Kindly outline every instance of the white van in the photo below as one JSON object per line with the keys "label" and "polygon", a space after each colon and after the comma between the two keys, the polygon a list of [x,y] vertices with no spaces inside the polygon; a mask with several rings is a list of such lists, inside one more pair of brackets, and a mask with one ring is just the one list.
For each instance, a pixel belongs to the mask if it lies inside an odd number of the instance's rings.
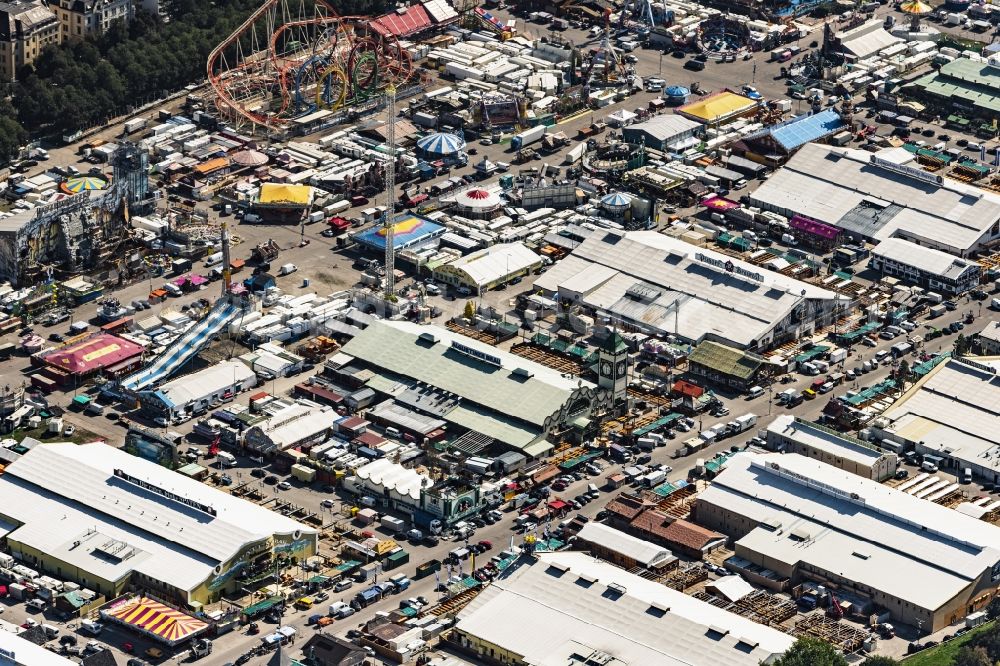
{"label": "white van", "polygon": [[37,611],[44,611],[48,605],[44,601],[38,598],[32,598],[26,602],[26,606]]}
{"label": "white van", "polygon": [[223,258],[223,252],[216,252],[216,253],[209,255],[206,259],[204,263],[205,267],[211,267],[217,265],[222,262]]}
{"label": "white van", "polygon": [[288,275],[297,271],[297,265],[290,263],[282,265],[279,269],[278,274],[280,276]]}
{"label": "white van", "polygon": [[99,636],[105,626],[98,622],[87,619],[81,621],[80,626],[81,630],[94,636]]}
{"label": "white van", "polygon": [[218,452],[217,457],[220,465],[227,467],[232,467],[236,466],[237,462],[236,458],[231,454],[227,452]]}
{"label": "white van", "polygon": [[748,398],[754,399],[763,395],[765,391],[762,387],[758,386],[754,386],[749,389],[748,394]]}
{"label": "white van", "polygon": [[930,461],[925,461],[921,463],[920,469],[924,471],[930,473],[936,473],[938,470],[938,466],[934,463]]}
{"label": "white van", "polygon": [[52,639],[56,638],[59,634],[59,629],[52,625],[48,624],[42,624],[41,627],[47,638]]}
{"label": "white van", "polygon": [[177,285],[168,282],[163,285],[163,289],[171,296],[177,297],[182,296],[183,292]]}

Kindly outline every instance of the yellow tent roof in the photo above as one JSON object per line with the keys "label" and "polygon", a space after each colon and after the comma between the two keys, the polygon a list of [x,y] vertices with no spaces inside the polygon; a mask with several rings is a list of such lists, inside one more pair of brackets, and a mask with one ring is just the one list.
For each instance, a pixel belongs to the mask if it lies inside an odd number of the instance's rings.
{"label": "yellow tent roof", "polygon": [[914,14],[918,15],[930,13],[933,9],[931,6],[919,0],[911,0],[900,5],[900,10],[908,14]]}
{"label": "yellow tent roof", "polygon": [[298,185],[275,183],[265,183],[260,187],[259,203],[263,204],[280,203],[289,203],[301,205],[309,205],[312,199],[313,187],[306,185]]}
{"label": "yellow tent roof", "polygon": [[678,112],[691,118],[705,122],[712,122],[727,118],[736,113],[746,110],[755,106],[756,102],[747,97],[730,92],[725,91],[679,108]]}

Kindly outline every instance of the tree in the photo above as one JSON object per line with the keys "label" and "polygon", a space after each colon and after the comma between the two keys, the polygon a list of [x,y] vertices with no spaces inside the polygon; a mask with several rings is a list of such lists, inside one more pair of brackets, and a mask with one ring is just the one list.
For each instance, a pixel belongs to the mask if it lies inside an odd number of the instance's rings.
{"label": "tree", "polygon": [[464,317],[469,320],[474,320],[476,312],[476,309],[474,301],[470,300],[466,303],[464,310]]}
{"label": "tree", "polygon": [[955,340],[954,347],[954,354],[957,356],[965,356],[969,350],[969,342],[965,335],[960,333]]}
{"label": "tree", "polygon": [[803,637],[798,639],[786,653],[774,663],[774,666],[847,666],[847,660],[830,644],[817,638]]}
{"label": "tree", "polygon": [[911,369],[908,361],[904,359],[900,361],[897,370],[897,376],[901,383],[905,383],[908,379],[910,375]]}
{"label": "tree", "polygon": [[995,597],[986,608],[986,612],[989,619],[995,619],[1000,617],[1000,597]]}
{"label": "tree", "polygon": [[900,662],[890,657],[878,655],[880,656],[870,656],[863,661],[860,666],[899,666]]}
{"label": "tree", "polygon": [[956,654],[951,666],[992,666],[992,662],[989,657],[985,648],[977,647],[963,646]]}

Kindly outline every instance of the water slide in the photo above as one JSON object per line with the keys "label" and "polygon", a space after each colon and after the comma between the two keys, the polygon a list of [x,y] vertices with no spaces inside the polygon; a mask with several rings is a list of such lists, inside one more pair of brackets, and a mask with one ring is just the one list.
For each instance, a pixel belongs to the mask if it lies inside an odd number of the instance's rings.
{"label": "water slide", "polygon": [[476,6],[475,11],[481,25],[488,31],[492,32],[503,39],[505,39],[513,36],[513,30],[501,19]]}
{"label": "water slide", "polygon": [[198,322],[177,339],[148,366],[124,379],[121,384],[123,390],[138,391],[167,379],[203,348],[216,333],[238,316],[241,310],[239,306],[230,303],[228,299],[222,299],[214,306],[207,316]]}

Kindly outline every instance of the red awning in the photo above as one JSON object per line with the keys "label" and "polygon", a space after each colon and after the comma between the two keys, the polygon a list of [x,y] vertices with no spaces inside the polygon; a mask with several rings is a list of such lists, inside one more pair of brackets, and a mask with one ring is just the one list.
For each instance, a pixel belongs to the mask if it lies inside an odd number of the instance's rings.
{"label": "red awning", "polygon": [[567,503],[559,499],[556,499],[548,504],[549,508],[555,511],[558,511],[567,508]]}

